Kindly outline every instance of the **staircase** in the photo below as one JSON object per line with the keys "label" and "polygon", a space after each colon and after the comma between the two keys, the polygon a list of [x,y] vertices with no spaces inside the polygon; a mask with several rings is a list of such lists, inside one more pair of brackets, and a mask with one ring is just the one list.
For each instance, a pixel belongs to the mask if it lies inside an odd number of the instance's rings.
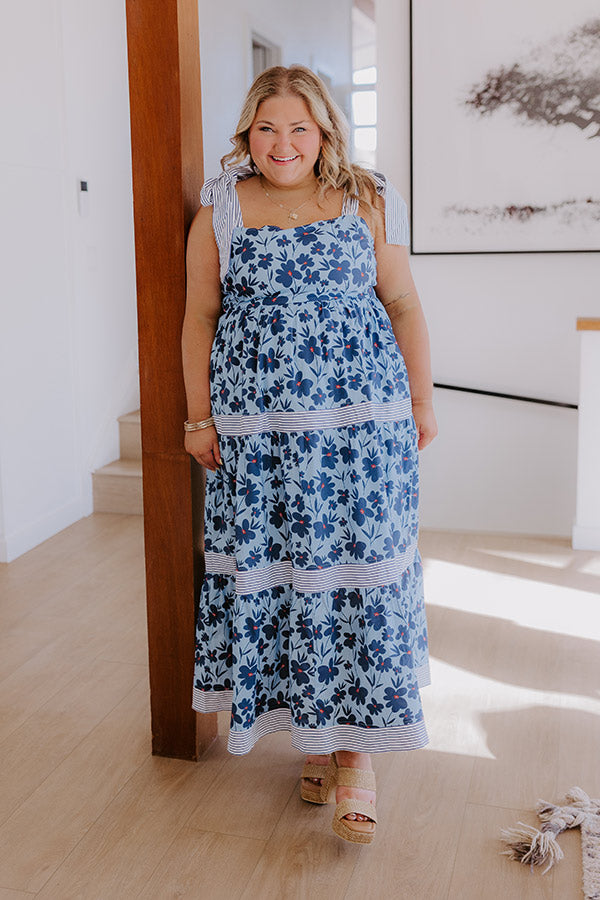
{"label": "staircase", "polygon": [[141,423],[139,410],[119,417],[120,458],[96,471],[92,474],[94,511],[141,515],[143,511],[142,500]]}

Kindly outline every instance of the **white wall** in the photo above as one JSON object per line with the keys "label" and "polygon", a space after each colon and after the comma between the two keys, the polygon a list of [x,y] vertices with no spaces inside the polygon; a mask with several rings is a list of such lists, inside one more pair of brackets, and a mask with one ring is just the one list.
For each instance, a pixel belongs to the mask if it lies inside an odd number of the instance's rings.
{"label": "white wall", "polygon": [[[136,332],[125,15],[123,0],[31,0],[11,6],[0,33],[1,96],[3,141],[0,156],[1,231],[0,364],[0,561],[10,560],[92,510],[90,471],[119,455],[116,417],[138,405]],[[90,210],[87,219],[78,215],[77,179],[88,179]]]}
{"label": "white wall", "polygon": [[[412,267],[430,327],[435,381],[574,403],[578,402],[579,345],[575,328],[577,316],[600,316],[600,254],[555,254],[413,256]],[[435,400],[441,435],[421,456],[423,483],[422,525],[432,528],[514,532],[569,536],[575,512],[577,415],[575,411],[437,390]],[[409,33],[408,0],[376,0],[378,43],[378,165],[409,199],[410,182],[409,103]]]}
{"label": "white wall", "polygon": [[235,129],[245,94],[252,81],[251,36],[254,31],[282,49],[281,65],[299,63],[324,72],[331,77],[336,101],[345,107],[351,83],[351,0],[305,0],[301,3],[279,2],[272,0],[230,0],[226,4],[205,0],[199,0],[199,7],[205,173],[207,178],[220,172],[220,158],[231,149],[229,138]]}

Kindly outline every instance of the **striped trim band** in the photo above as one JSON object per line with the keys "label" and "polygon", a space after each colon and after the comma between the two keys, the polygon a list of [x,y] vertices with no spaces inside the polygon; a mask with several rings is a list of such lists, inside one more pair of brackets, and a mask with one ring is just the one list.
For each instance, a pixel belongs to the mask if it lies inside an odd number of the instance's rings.
{"label": "striped trim band", "polygon": [[237,414],[227,415],[213,414],[217,433],[224,435],[238,435],[255,434],[271,430],[288,433],[339,427],[370,421],[401,421],[410,417],[412,409],[410,397],[382,403],[371,401],[326,409],[299,411],[270,411],[252,415]]}
{"label": "striped trim band", "polygon": [[239,594],[248,594],[290,583],[296,591],[309,593],[340,588],[358,588],[375,587],[396,582],[413,562],[417,548],[415,543],[403,553],[391,559],[379,561],[374,563],[333,565],[323,569],[300,569],[293,567],[291,560],[284,560],[256,570],[241,571],[236,568],[235,556],[209,551],[205,551],[205,572],[212,574],[227,574],[235,577],[235,591]]}
{"label": "striped trim band", "polygon": [[351,196],[346,193],[345,195],[341,213],[343,215],[359,215],[359,202],[358,197]]}
{"label": "striped trim band", "polygon": [[[319,728],[299,728],[292,724],[291,712],[287,707],[262,713],[249,728],[242,731],[229,730],[228,751],[235,755],[242,755],[250,751],[261,737],[279,731],[291,731],[291,745],[304,753],[324,754],[342,750],[361,752],[379,752],[420,749],[429,743],[424,721],[411,725],[381,728],[367,728],[350,725],[337,725]],[[216,706],[205,697],[205,692],[194,689],[193,708],[200,713],[231,709],[231,691],[214,692],[209,696],[220,699]]]}
{"label": "striped trim band", "polygon": [[372,174],[377,185],[377,192],[385,198],[385,232],[386,244],[410,245],[410,234],[406,202],[391,183],[381,173],[373,172]]}
{"label": "striped trim band", "polygon": [[206,181],[201,189],[200,200],[203,206],[213,206],[213,228],[220,258],[220,275],[222,282],[227,274],[229,264],[231,240],[234,227],[243,225],[241,211],[235,190],[235,184],[237,180],[249,177],[254,174],[253,169],[248,166],[241,166],[221,173],[217,176]]}
{"label": "striped trim band", "polygon": [[192,705],[193,709],[199,712],[204,713],[223,711],[230,711],[233,700],[233,690],[208,691],[204,691],[194,687]]}
{"label": "striped trim band", "polygon": [[413,672],[418,684],[419,688],[422,688],[431,685],[431,677],[429,664],[428,662],[423,665],[414,668]]}

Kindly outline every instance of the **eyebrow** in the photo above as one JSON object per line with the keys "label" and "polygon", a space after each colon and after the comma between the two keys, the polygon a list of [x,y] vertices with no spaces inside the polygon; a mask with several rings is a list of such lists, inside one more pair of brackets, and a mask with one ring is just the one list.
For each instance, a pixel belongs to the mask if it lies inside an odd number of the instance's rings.
{"label": "eyebrow", "polygon": [[[302,124],[309,124],[309,120],[300,120],[300,121],[289,123],[291,127],[292,126],[296,126]],[[258,120],[257,124],[264,124],[273,125],[274,123],[269,120]]]}

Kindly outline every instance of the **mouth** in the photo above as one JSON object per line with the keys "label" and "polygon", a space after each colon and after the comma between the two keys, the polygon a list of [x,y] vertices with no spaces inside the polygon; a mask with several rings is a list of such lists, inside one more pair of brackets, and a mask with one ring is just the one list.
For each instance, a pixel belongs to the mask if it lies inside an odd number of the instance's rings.
{"label": "mouth", "polygon": [[276,164],[286,164],[292,162],[298,158],[298,155],[291,156],[287,157],[278,157],[272,155],[271,158]]}

